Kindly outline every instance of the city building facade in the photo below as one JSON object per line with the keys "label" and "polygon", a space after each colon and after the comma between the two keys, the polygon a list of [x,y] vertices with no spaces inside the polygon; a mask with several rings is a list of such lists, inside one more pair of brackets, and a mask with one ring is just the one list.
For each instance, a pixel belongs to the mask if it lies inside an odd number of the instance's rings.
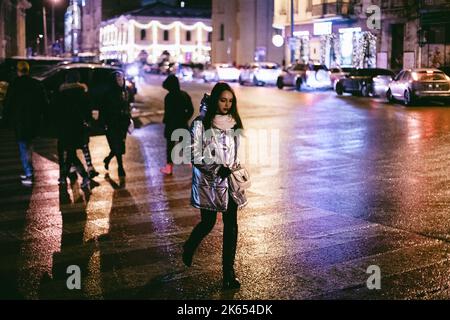
{"label": "city building facade", "polygon": [[283,49],[274,45],[271,38],[279,32],[272,25],[274,10],[274,1],[260,0],[234,0],[228,1],[212,0],[212,24],[213,28],[212,45],[212,62],[217,63],[232,63],[240,65],[257,61],[270,61],[281,63],[283,59]]}
{"label": "city building facade", "polygon": [[119,59],[125,62],[132,62],[145,56],[148,62],[156,63],[163,53],[168,53],[174,62],[186,63],[190,62],[199,63],[206,63],[210,61],[211,51],[211,13],[209,9],[192,8],[177,6],[156,2],[143,7],[143,8],[126,13],[118,17],[103,21],[100,28],[100,59]]}
{"label": "city building facade", "polygon": [[125,1],[115,0],[71,0],[65,14],[65,52],[74,54],[85,53],[90,53],[94,55],[98,55],[99,49],[100,26],[103,21],[119,15],[124,12],[139,8],[141,4],[141,0],[129,0]]}
{"label": "city building facade", "polygon": [[[329,1],[315,0],[274,0],[275,6],[273,24],[275,28],[279,29],[285,39],[285,53],[286,61],[293,62],[324,64],[330,67],[338,66],[347,67],[351,66],[358,67],[375,67],[379,31],[367,23],[367,17],[365,13],[365,8],[371,5],[370,1],[334,0]],[[293,35],[291,31],[291,7],[293,11]]]}
{"label": "city building facade", "polygon": [[[349,67],[378,67],[399,70],[403,68],[450,66],[450,1],[445,0],[307,0],[274,0],[274,13],[273,24],[280,32],[285,40],[285,61],[324,64],[330,67],[336,66]],[[294,11],[294,33],[291,32],[291,6]]]}
{"label": "city building facade", "polygon": [[26,38],[25,25],[26,10],[31,8],[31,3],[25,0],[2,0],[0,3],[0,59],[13,56],[26,56],[26,46],[25,42]]}

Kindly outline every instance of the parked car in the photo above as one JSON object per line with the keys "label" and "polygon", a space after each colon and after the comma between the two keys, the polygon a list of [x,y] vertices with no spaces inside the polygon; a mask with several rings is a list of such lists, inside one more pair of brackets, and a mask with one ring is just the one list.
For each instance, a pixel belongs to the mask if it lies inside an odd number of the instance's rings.
{"label": "parked car", "polygon": [[334,67],[329,70],[330,72],[330,78],[333,85],[333,90],[337,89],[336,88],[336,85],[338,81],[348,75],[350,75],[348,74],[356,68],[350,67]]}
{"label": "parked car", "polygon": [[185,81],[189,81],[193,80],[194,72],[192,66],[189,64],[177,64],[175,69],[176,69],[175,73],[178,78]]}
{"label": "parked car", "polygon": [[117,59],[102,59],[104,60],[100,60],[100,63],[107,65],[119,67],[117,68],[124,68],[124,64],[121,60]]}
{"label": "parked car", "polygon": [[393,80],[389,85],[387,96],[388,101],[401,100],[408,106],[413,104],[422,99],[450,99],[450,77],[440,70],[431,68],[421,68],[419,69],[410,69],[402,70]]}
{"label": "parked car", "polygon": [[203,72],[203,81],[208,82],[215,81],[213,82],[222,81],[233,81],[238,82],[240,74],[240,70],[231,64],[221,63],[217,63],[219,64],[214,64],[207,67]]}
{"label": "parked car", "polygon": [[277,80],[277,87],[282,90],[284,86],[294,86],[297,90],[308,89],[325,89],[332,88],[332,85],[328,68],[324,65],[314,64],[297,64],[293,65],[289,65],[280,75]]}
{"label": "parked car", "polygon": [[267,84],[274,85],[277,83],[277,79],[281,74],[281,70],[280,66],[276,63],[270,62],[256,62],[245,66],[241,72],[239,78],[239,83],[242,85],[249,83],[259,86],[263,86]]}
{"label": "parked car", "polygon": [[385,69],[377,68],[365,68],[361,69],[356,69],[350,72],[346,77],[339,80],[336,85],[336,94],[341,95],[344,93],[351,93],[355,95],[367,96],[375,94],[373,83],[373,79],[378,76],[387,76],[393,78],[395,75],[393,71]]}
{"label": "parked car", "polygon": [[[124,71],[116,67],[100,64],[78,63],[71,63],[58,66],[51,70],[34,77],[38,80],[41,81],[46,91],[51,106],[45,113],[45,120],[48,125],[48,131],[44,133],[51,136],[54,135],[55,114],[52,103],[60,87],[65,81],[66,75],[69,70],[77,70],[80,75],[80,82],[86,84],[91,94],[92,101],[95,103],[97,97],[95,93],[102,92],[108,88],[112,80],[112,73],[119,70]],[[103,134],[103,126],[100,121],[93,121],[92,128],[94,134]],[[128,79],[126,83],[129,94],[129,101],[133,103],[136,91],[134,90],[135,86],[130,84]]]}
{"label": "parked car", "polygon": [[44,72],[63,62],[67,61],[66,59],[54,57],[26,57],[14,56],[16,57],[7,58],[1,61],[0,66],[0,118],[2,117],[3,107],[4,101],[9,84],[17,75],[17,63],[20,61],[26,61],[30,66],[30,75],[33,76],[40,73]]}
{"label": "parked car", "polygon": [[376,96],[385,97],[390,84],[394,77],[391,75],[379,75],[373,78],[372,91],[373,96]]}

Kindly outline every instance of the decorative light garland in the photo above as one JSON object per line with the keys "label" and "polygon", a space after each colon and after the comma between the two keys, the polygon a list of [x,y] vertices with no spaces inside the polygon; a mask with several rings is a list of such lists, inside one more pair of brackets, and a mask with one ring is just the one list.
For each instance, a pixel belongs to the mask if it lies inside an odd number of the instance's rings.
{"label": "decorative light garland", "polygon": [[165,30],[170,30],[176,28],[178,25],[181,29],[190,31],[194,30],[199,27],[200,28],[210,33],[213,29],[202,22],[196,22],[195,24],[191,25],[187,25],[183,23],[180,21],[176,21],[166,25],[159,22],[160,21],[154,20],[150,21],[149,23],[145,24],[140,23],[133,19],[129,21],[138,28],[143,29],[149,29],[154,25],[155,25],[159,28]]}
{"label": "decorative light garland", "polygon": [[305,35],[300,37],[300,57],[302,61],[303,59],[303,63],[308,63],[309,57],[310,40],[309,35]]}
{"label": "decorative light garland", "polygon": [[353,53],[353,66],[361,68],[370,68],[376,66],[376,47],[377,37],[368,31],[364,31],[366,32],[359,33],[357,37],[355,32],[353,39],[353,46],[354,44]]}
{"label": "decorative light garland", "polygon": [[[100,29],[100,39],[102,46],[100,50],[105,56],[109,53],[120,54],[127,57],[129,63],[134,58],[139,50],[150,50],[153,52],[152,56],[154,63],[161,50],[168,49],[177,57],[179,63],[183,60],[179,53],[186,52],[191,52],[197,57],[207,58],[207,53],[202,54],[202,51],[211,52],[211,47],[203,44],[203,31],[212,32],[213,28],[208,26],[202,22],[197,22],[191,25],[184,24],[180,21],[176,21],[169,24],[164,24],[156,20],[153,20],[146,24],[140,23],[133,19],[129,20],[119,18],[115,22],[105,26]],[[136,28],[143,30],[152,29],[152,44],[146,45],[135,44],[135,32]],[[171,30],[175,29],[175,39],[174,44],[158,44],[158,28],[162,30]],[[181,44],[181,30],[191,31],[196,30],[197,36],[195,45]],[[121,27],[116,26],[121,21]],[[123,25],[127,23],[129,25],[124,28]]]}

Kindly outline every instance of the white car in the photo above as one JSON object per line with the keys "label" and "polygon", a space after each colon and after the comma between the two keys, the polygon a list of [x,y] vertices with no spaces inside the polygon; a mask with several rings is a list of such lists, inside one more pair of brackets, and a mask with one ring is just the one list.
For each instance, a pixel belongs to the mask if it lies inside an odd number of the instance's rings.
{"label": "white car", "polygon": [[299,91],[306,89],[328,89],[332,88],[332,84],[330,76],[328,69],[325,65],[307,64],[297,64],[293,65],[289,65],[281,74],[278,78],[276,85],[279,89],[283,89],[284,86],[293,86]]}
{"label": "white car", "polygon": [[212,65],[203,71],[203,78],[205,82],[210,82],[225,81],[229,82],[231,81],[238,82],[240,74],[240,70],[231,64],[221,63]]}
{"label": "white car", "polygon": [[241,72],[239,79],[239,83],[242,85],[248,83],[260,86],[263,86],[267,84],[274,85],[277,83],[277,80],[281,73],[282,72],[280,67],[277,63],[269,62],[256,62],[246,66]]}
{"label": "white car", "polygon": [[386,95],[389,102],[392,102],[396,100],[402,100],[404,104],[408,106],[415,104],[418,100],[435,99],[444,100],[448,101],[450,98],[450,77],[440,70],[431,68],[419,68],[415,69],[406,69],[397,74],[389,85]]}

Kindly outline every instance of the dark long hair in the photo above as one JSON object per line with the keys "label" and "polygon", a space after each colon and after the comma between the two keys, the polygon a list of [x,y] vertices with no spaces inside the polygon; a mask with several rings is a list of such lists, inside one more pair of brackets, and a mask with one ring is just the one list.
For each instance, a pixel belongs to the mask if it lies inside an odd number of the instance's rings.
{"label": "dark long hair", "polygon": [[232,93],[233,97],[232,108],[231,106],[230,114],[236,122],[234,129],[243,129],[243,127],[241,119],[237,109],[237,101],[236,96],[232,88],[226,83],[222,82],[218,82],[213,88],[208,102],[208,106],[207,111],[203,120],[203,124],[206,129],[210,129],[212,124],[213,119],[217,113],[218,107],[218,103],[221,95],[224,91],[228,91]]}

